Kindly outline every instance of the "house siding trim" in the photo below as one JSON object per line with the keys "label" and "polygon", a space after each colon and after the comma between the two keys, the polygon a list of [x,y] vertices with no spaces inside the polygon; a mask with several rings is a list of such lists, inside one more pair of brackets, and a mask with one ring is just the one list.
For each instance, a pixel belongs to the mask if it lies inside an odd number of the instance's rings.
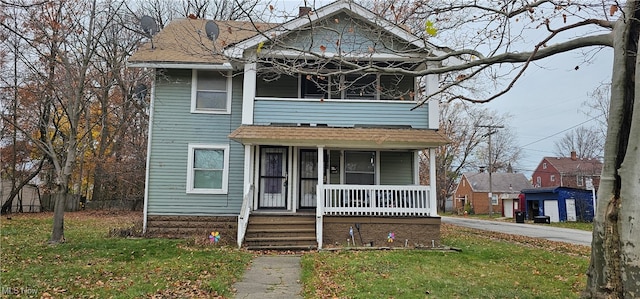
{"label": "house siding trim", "polygon": [[149,187],[151,155],[152,141],[153,132],[154,114],[156,83],[156,74],[155,69],[152,75],[152,84],[150,92],[149,117],[149,121],[147,141],[147,152],[145,166],[145,187],[144,191],[143,214],[143,233],[147,233],[148,217],[149,193]]}

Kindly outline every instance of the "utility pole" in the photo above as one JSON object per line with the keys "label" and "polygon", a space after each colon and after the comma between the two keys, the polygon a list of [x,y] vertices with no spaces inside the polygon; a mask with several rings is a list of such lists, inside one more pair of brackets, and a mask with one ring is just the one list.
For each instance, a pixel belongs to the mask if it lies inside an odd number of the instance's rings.
{"label": "utility pole", "polygon": [[505,128],[501,125],[476,125],[476,127],[488,128],[489,132],[482,136],[484,137],[488,137],[488,146],[489,166],[488,164],[489,172],[489,194],[488,192],[489,214],[490,218],[493,217],[493,208],[492,177],[493,167],[492,154],[492,150],[491,135],[495,134],[498,128]]}

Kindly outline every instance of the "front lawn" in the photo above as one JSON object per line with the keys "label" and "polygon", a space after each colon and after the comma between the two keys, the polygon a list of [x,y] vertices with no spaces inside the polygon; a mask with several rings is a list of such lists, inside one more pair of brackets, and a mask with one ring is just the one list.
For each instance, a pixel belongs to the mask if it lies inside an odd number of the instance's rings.
{"label": "front lawn", "polygon": [[140,213],[114,214],[99,212],[75,212],[65,214],[65,231],[66,243],[55,245],[48,244],[52,222],[52,213],[12,215],[10,221],[3,216],[1,222],[1,285],[4,295],[17,295],[37,297],[100,298],[136,298],[157,296],[161,298],[212,297],[219,295],[230,296],[232,283],[241,276],[251,257],[249,253],[232,249],[219,248],[214,245],[190,240],[108,237],[111,228],[129,228],[141,219]]}
{"label": "front lawn", "polygon": [[[113,228],[129,228],[140,222],[141,214],[112,214],[105,212],[77,212],[65,214],[66,244],[47,245],[51,229],[52,217],[50,213],[13,215],[9,221],[3,216],[0,222],[1,271],[0,275],[1,297],[66,298],[192,298],[233,297],[232,284],[241,277],[253,254],[233,248],[221,248],[204,240],[131,238],[111,237],[109,231]],[[590,251],[588,247],[442,225],[443,243],[463,250],[445,252],[421,250],[310,252],[302,255],[304,297],[309,298],[575,298],[585,286],[585,275]]]}
{"label": "front lawn", "polygon": [[304,255],[303,260],[303,277],[305,298],[482,298],[578,298],[585,285],[589,251],[587,247],[496,233],[481,232],[476,230],[442,225],[443,244],[459,248],[462,252],[448,252],[409,250],[323,252]]}

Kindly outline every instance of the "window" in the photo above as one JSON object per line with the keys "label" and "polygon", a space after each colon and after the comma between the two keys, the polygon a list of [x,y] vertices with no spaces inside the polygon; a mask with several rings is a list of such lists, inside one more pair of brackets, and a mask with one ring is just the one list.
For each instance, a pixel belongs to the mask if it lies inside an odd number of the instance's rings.
{"label": "window", "polygon": [[550,175],[550,181],[553,182],[555,181],[555,175]]}
{"label": "window", "polygon": [[189,144],[188,162],[187,185],[187,193],[214,194],[226,194],[228,185],[229,153],[229,145],[203,145]]}
{"label": "window", "polygon": [[370,185],[375,185],[375,152],[365,152],[345,151],[345,184]]}
{"label": "window", "polygon": [[543,163],[543,169],[547,169],[547,163]]}
{"label": "window", "polygon": [[216,71],[193,70],[192,77],[191,113],[230,114],[231,107],[231,73],[223,73]]}
{"label": "window", "polygon": [[541,187],[541,178],[542,177],[538,176],[536,178],[536,183],[537,187]]}
{"label": "window", "polygon": [[584,179],[582,175],[577,175],[577,186],[583,186]]}

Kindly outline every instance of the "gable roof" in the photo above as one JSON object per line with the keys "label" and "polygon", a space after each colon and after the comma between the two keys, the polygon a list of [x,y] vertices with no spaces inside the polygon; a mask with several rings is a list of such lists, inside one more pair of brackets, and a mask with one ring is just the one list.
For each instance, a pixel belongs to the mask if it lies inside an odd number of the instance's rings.
{"label": "gable roof", "polygon": [[228,58],[242,58],[245,50],[256,47],[272,38],[285,35],[294,30],[328,18],[341,12],[347,12],[355,15],[372,26],[378,27],[399,39],[420,49],[424,49],[435,54],[445,54],[441,49],[429,43],[367,9],[348,0],[339,0],[309,13],[281,24],[265,23],[257,23],[246,21],[215,21],[219,28],[219,37],[213,42],[206,37],[204,26],[210,20],[202,19],[174,19],[149,41],[141,46],[128,60],[129,66],[134,67],[192,68],[196,69],[203,68],[232,69]]}
{"label": "gable roof", "polygon": [[602,162],[597,159],[587,158],[576,158],[575,160],[570,157],[544,157],[543,160],[545,160],[549,163],[559,172],[565,174],[573,174],[575,173],[600,175],[602,168]]}
{"label": "gable roof", "polygon": [[[530,182],[525,176],[524,174],[518,173],[494,173],[492,175],[492,192],[509,193],[520,193],[521,189],[534,188]],[[470,185],[473,192],[489,192],[489,173],[487,172],[480,173],[476,172],[468,172],[463,174],[463,178],[466,178]]]}
{"label": "gable roof", "polygon": [[426,48],[438,54],[443,54],[444,52],[434,45],[427,43],[422,39],[414,35],[397,25],[392,23],[360,5],[349,0],[339,0],[322,7],[310,13],[291,20],[273,28],[259,35],[256,35],[228,48],[225,52],[228,55],[235,58],[240,58],[245,50],[250,48],[255,47],[261,43],[268,42],[271,38],[286,34],[294,30],[328,18],[341,12],[350,12],[356,15],[373,26],[381,28],[387,32],[402,40],[419,48]]}
{"label": "gable roof", "polygon": [[[266,30],[274,26],[273,24],[261,23],[255,23],[244,21],[215,21],[219,28],[219,37],[214,41],[208,39],[205,32],[205,24],[210,20],[204,19],[174,19],[148,42],[142,45],[128,60],[129,65],[135,67],[166,67],[171,64],[177,64],[176,67],[187,65],[191,68],[209,68],[213,65],[223,65],[228,64],[228,60],[221,51],[229,45],[256,35],[259,30]],[[227,65],[226,68],[231,68]]]}

